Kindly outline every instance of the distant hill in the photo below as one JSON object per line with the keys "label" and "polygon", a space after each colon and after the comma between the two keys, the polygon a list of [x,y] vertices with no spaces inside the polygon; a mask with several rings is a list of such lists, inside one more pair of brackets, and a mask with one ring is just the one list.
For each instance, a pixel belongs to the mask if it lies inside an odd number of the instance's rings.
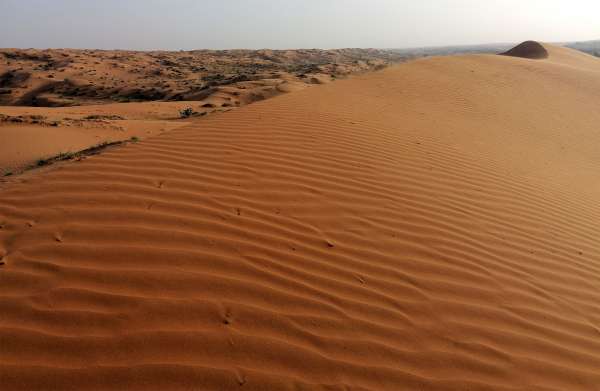
{"label": "distant hill", "polygon": [[574,42],[564,45],[567,47],[585,52],[589,54],[594,55],[597,57],[600,57],[600,40],[594,40],[590,41]]}
{"label": "distant hill", "polygon": [[406,57],[421,57],[446,55],[469,54],[495,54],[507,51],[516,45],[509,43],[497,43],[495,44],[469,45],[451,46],[424,47],[418,48],[396,49],[392,49],[393,52]]}

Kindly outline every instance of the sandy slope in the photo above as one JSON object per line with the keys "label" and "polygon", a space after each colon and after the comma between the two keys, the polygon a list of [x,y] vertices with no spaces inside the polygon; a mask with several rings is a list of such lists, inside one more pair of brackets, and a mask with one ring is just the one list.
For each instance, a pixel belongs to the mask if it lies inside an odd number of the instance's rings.
{"label": "sandy slope", "polygon": [[54,108],[40,107],[0,106],[0,178],[6,172],[17,173],[41,159],[46,159],[62,153],[77,152],[102,143],[128,140],[133,137],[143,139],[187,124],[180,117],[180,111],[191,107],[195,112],[209,114],[229,109],[211,108],[203,108],[196,102],[182,102],[149,102],[94,105]]}
{"label": "sandy slope", "polygon": [[0,254],[4,254],[0,275],[0,382],[6,390],[418,390],[600,390],[600,247],[598,239],[598,205],[600,61],[565,49],[549,47],[549,59],[537,60],[496,56],[473,56],[419,60],[386,71],[299,92],[212,117],[162,135],[38,175],[28,175],[0,190]]}

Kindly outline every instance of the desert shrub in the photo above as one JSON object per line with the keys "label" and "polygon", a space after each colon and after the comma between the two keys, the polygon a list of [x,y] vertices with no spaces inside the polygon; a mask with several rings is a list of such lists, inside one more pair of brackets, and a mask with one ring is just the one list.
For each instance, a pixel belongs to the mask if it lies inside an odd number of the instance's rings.
{"label": "desert shrub", "polygon": [[193,109],[188,107],[189,108],[187,108],[180,110],[180,117],[183,118],[187,118],[191,117],[194,113]]}
{"label": "desert shrub", "polygon": [[83,118],[85,120],[124,120],[125,118],[121,117],[123,116],[115,115],[90,115]]}

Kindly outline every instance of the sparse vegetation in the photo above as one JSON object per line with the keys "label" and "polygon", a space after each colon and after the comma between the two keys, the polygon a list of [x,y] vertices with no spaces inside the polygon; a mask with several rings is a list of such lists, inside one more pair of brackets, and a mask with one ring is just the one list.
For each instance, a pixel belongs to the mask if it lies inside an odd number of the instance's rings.
{"label": "sparse vegetation", "polygon": [[183,118],[187,118],[191,117],[194,113],[194,110],[191,108],[190,107],[180,110],[180,117]]}
{"label": "sparse vegetation", "polygon": [[41,167],[49,164],[50,160],[51,159],[39,159],[36,164],[37,167]]}
{"label": "sparse vegetation", "polygon": [[130,141],[135,143],[139,141],[139,138],[136,136],[132,136],[130,139]]}
{"label": "sparse vegetation", "polygon": [[40,159],[36,162],[37,167],[42,167],[59,161],[72,160],[76,155],[75,153],[68,151],[70,152],[62,152],[55,156],[47,159]]}
{"label": "sparse vegetation", "polygon": [[[88,156],[98,154],[102,150],[108,147],[122,144],[128,142],[126,141],[105,141],[89,148],[76,152],[63,152],[55,156],[43,159],[39,159],[36,164],[29,167],[26,169],[32,169],[38,167],[42,167],[50,165],[59,162],[68,160],[72,160],[84,156]],[[137,139],[137,137],[133,137],[128,141],[134,142],[133,138]]]}
{"label": "sparse vegetation", "polygon": [[115,115],[90,115],[83,118],[85,120],[124,120],[125,118],[121,117],[123,116]]}
{"label": "sparse vegetation", "polygon": [[73,158],[74,157],[74,153],[69,151],[68,152],[60,153],[57,157],[58,160],[69,160]]}
{"label": "sparse vegetation", "polygon": [[122,141],[113,141],[109,140],[97,144],[90,148],[81,151],[81,153],[84,153],[92,151],[93,152],[97,152],[97,151],[110,146],[122,144],[124,142]]}
{"label": "sparse vegetation", "polygon": [[[115,102],[170,101],[202,101],[217,92],[224,86],[253,89],[272,83],[274,79],[280,79],[299,74],[312,76],[334,74],[339,78],[342,74],[361,73],[372,68],[379,63],[395,63],[403,60],[408,55],[389,50],[359,49],[275,51],[253,50],[234,51],[152,52],[130,52],[126,55],[100,51],[66,50],[4,49],[0,54],[10,71],[0,72],[0,100],[3,105],[26,105],[46,107],[63,107],[76,105]],[[28,80],[44,77],[48,83],[42,88]],[[78,77],[65,77],[60,72],[77,73]],[[114,68],[117,72],[107,71],[106,66]],[[110,118],[96,118],[90,116],[89,120]]]}
{"label": "sparse vegetation", "polygon": [[40,115],[23,115],[13,116],[2,114],[0,114],[0,122],[20,123],[24,123],[40,125],[52,125],[52,123],[47,121],[47,117]]}

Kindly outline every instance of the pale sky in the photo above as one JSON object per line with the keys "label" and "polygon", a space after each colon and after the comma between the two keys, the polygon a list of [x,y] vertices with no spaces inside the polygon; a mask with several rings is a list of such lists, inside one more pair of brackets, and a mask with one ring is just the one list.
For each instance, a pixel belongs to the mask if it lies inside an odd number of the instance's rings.
{"label": "pale sky", "polygon": [[170,50],[210,48],[215,49],[240,48],[325,48],[358,47],[394,48],[467,44],[517,42],[530,39],[553,42],[600,39],[600,0],[324,0],[21,0],[0,0],[0,47],[132,49],[166,49]]}

